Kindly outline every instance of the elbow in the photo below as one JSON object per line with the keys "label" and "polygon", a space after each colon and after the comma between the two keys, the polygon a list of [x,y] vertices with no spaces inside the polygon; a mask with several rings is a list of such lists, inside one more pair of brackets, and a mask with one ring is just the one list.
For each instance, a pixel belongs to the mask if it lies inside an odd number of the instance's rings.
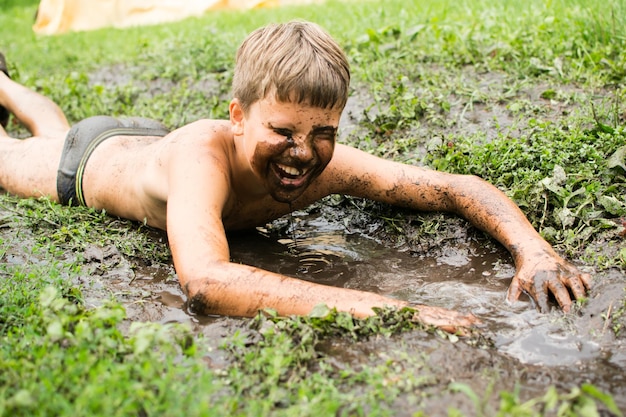
{"label": "elbow", "polygon": [[203,278],[188,280],[183,284],[181,286],[184,292],[187,296],[187,308],[190,313],[195,314],[207,315],[214,314],[220,314],[219,300],[213,295],[217,293],[217,288],[219,284],[210,282],[210,280]]}
{"label": "elbow", "polygon": [[257,314],[259,307],[258,302],[245,291],[246,286],[234,283],[229,279],[228,274],[225,275],[218,272],[216,277],[209,277],[205,275],[197,276],[184,276],[180,277],[181,286],[187,297],[187,308],[190,313],[204,315],[217,315],[247,317],[252,317]]}
{"label": "elbow", "polygon": [[210,275],[198,268],[181,268],[177,269],[178,277],[181,288],[187,297],[186,306],[190,313],[203,315],[220,314],[224,314],[223,298],[218,295],[223,294],[227,287],[225,283],[220,280],[219,273],[214,277],[214,271],[219,271],[224,268],[220,265],[214,265],[208,269],[205,264],[205,269],[211,271]]}

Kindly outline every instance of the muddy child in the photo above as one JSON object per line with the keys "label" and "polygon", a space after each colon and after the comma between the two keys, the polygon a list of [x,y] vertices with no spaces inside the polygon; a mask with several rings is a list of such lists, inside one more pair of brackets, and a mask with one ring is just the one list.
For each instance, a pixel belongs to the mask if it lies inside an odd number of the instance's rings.
{"label": "muddy child", "polygon": [[[517,270],[508,291],[508,299],[513,302],[524,292],[531,296],[540,310],[547,310],[550,294],[566,312],[574,299],[585,297],[591,278],[563,259],[537,233],[516,205],[496,188],[475,176],[455,175],[385,160],[336,142],[338,124],[348,96],[350,73],[346,55],[334,40],[320,27],[310,22],[292,22],[262,27],[249,35],[237,51],[228,120],[199,120],[170,132],[158,122],[141,118],[118,119],[105,116],[91,117],[71,126],[57,104],[10,79],[4,59],[0,60],[0,121],[5,125],[10,112],[33,134],[29,139],[13,139],[0,127],[0,186],[8,192],[23,197],[46,197],[63,204],[84,205],[166,230],[178,278],[192,308],[199,313],[253,317],[262,308],[272,308],[282,315],[305,315],[321,302],[359,317],[373,314],[372,307],[403,307],[408,303],[378,294],[311,283],[250,266],[230,262],[226,231],[254,228],[332,194],[346,194],[415,210],[452,212],[463,217],[492,236],[511,252]],[[414,304],[422,321],[452,332],[475,323],[473,314]]]}

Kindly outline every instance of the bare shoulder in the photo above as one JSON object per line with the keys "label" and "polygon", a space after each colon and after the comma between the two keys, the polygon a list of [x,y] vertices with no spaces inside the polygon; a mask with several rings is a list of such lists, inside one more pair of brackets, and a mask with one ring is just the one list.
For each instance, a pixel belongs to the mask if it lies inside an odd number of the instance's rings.
{"label": "bare shoulder", "polygon": [[227,164],[232,157],[233,147],[233,136],[229,121],[203,119],[188,124],[173,131],[165,137],[158,147],[158,158],[163,167],[167,167],[171,170],[182,169],[188,169],[190,163],[194,161],[206,163],[210,160],[212,164],[219,163]]}
{"label": "bare shoulder", "polygon": [[215,142],[227,140],[232,140],[232,135],[229,121],[222,120],[202,119],[183,126],[171,132],[165,139],[176,142],[179,141],[188,141],[193,140],[205,142],[208,141]]}
{"label": "bare shoulder", "polygon": [[157,154],[157,162],[170,176],[180,171],[183,173],[195,170],[197,174],[203,173],[209,176],[216,168],[222,171],[229,165],[232,158],[233,148],[233,137],[229,122],[204,119],[190,123],[175,130],[166,136],[158,147]]}
{"label": "bare shoulder", "polygon": [[187,197],[201,193],[206,181],[210,179],[215,182],[222,177],[226,182],[229,175],[228,167],[232,151],[232,134],[228,123],[220,120],[199,120],[174,130],[162,139],[151,144],[153,150],[143,155],[147,156],[145,182],[144,186],[154,198],[163,201],[168,201],[179,189],[187,193]]}

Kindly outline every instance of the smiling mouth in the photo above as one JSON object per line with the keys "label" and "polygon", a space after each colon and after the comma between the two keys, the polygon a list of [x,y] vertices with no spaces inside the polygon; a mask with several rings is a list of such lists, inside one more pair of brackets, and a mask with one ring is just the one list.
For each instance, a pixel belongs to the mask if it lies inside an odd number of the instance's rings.
{"label": "smiling mouth", "polygon": [[275,163],[273,165],[276,173],[284,185],[299,186],[305,179],[310,170],[308,169],[300,169],[295,167],[282,164]]}

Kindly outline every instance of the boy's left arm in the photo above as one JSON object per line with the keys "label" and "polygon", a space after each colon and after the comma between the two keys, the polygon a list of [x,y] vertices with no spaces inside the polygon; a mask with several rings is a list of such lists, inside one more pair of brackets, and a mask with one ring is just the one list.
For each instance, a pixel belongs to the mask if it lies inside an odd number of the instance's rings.
{"label": "boy's left arm", "polygon": [[323,178],[335,192],[347,194],[423,211],[442,211],[455,213],[465,218],[478,228],[488,233],[506,247],[513,257],[517,270],[508,291],[508,301],[516,301],[523,291],[532,297],[542,312],[548,311],[548,299],[550,292],[565,311],[569,311],[572,303],[572,295],[576,299],[584,298],[591,283],[591,277],[560,257],[554,250],[537,232],[514,202],[494,186],[475,176],[445,173],[385,160],[347,146],[337,145],[334,156]]}

